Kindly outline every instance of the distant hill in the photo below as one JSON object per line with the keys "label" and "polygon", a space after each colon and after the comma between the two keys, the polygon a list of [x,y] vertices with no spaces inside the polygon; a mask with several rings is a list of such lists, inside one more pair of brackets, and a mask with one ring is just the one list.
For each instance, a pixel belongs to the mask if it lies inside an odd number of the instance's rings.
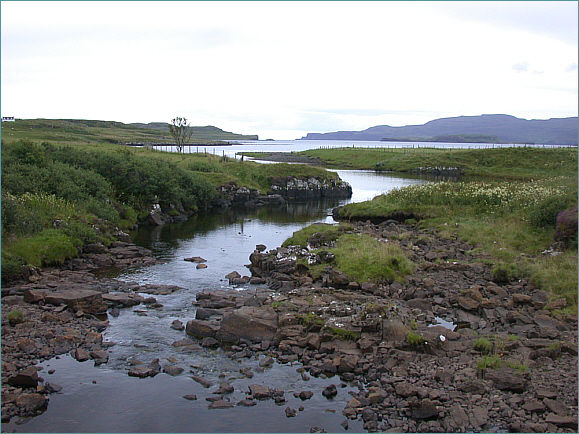
{"label": "distant hill", "polygon": [[[213,140],[258,140],[258,135],[244,135],[225,131],[215,126],[193,126],[193,138],[210,141]],[[160,122],[152,122],[147,124],[137,123],[127,124],[129,125],[141,128],[162,130],[167,133],[169,132],[168,123]]]}
{"label": "distant hill", "polygon": [[560,118],[554,118],[546,120],[527,120],[508,115],[496,114],[495,115],[465,116],[437,119],[421,125],[412,125],[397,127],[393,127],[385,125],[375,126],[362,131],[342,131],[326,133],[309,133],[301,139],[312,140],[350,140],[373,141],[385,140],[422,141],[442,141],[446,138],[466,139],[471,138],[475,141],[490,139],[497,139],[489,141],[497,143],[561,144],[578,145],[578,117]]}
{"label": "distant hill", "polygon": [[[113,143],[117,144],[130,143],[163,143],[172,142],[167,123],[155,122],[147,124],[139,123],[127,124],[111,121],[64,119],[16,119],[16,122],[2,123],[2,140],[13,141],[11,140],[27,139],[52,142],[85,143]],[[198,127],[194,126],[191,142],[200,144],[232,140],[258,140],[258,135],[243,135],[225,131],[213,126],[204,126]]]}

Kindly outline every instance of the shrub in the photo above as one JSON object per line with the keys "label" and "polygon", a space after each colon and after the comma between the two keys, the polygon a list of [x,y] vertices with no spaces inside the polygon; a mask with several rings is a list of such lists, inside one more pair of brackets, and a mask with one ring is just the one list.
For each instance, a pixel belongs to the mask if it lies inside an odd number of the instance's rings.
{"label": "shrub", "polygon": [[22,311],[18,310],[12,310],[12,311],[8,313],[7,318],[11,326],[24,322],[24,315]]}
{"label": "shrub", "polygon": [[566,198],[562,196],[554,196],[543,200],[533,207],[531,209],[529,213],[529,221],[531,225],[541,228],[547,227],[555,225],[558,213],[562,210],[566,208],[567,204]]}
{"label": "shrub", "polygon": [[29,270],[22,258],[13,255],[3,250],[1,256],[1,278],[2,282],[8,282],[16,280],[26,279],[29,274]]}
{"label": "shrub", "polygon": [[506,284],[513,280],[518,279],[522,277],[523,273],[519,266],[515,264],[506,264],[502,263],[494,266],[492,270],[493,282],[500,284]]}
{"label": "shrub", "polygon": [[409,331],[406,336],[406,339],[407,343],[413,346],[418,346],[422,345],[426,343],[426,339],[422,336],[419,334]]}

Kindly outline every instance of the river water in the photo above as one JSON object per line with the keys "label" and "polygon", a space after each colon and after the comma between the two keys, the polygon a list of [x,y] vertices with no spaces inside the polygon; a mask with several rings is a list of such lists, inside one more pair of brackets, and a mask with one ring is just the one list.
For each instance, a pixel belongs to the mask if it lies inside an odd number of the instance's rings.
{"label": "river water", "polygon": [[[338,377],[303,380],[297,363],[284,365],[276,363],[262,372],[256,371],[259,360],[251,359],[238,362],[225,356],[222,349],[184,353],[170,344],[185,337],[184,332],[171,329],[170,324],[175,318],[185,322],[195,317],[195,294],[204,289],[229,288],[224,275],[234,270],[243,275],[249,274],[244,265],[257,244],[264,244],[269,248],[276,248],[295,231],[314,222],[332,222],[331,208],[353,201],[359,202],[395,188],[425,182],[418,179],[407,179],[365,171],[338,171],[339,176],[353,186],[353,198],[346,200],[291,204],[275,209],[263,208],[251,211],[230,211],[220,214],[195,217],[186,222],[154,228],[143,228],[134,235],[134,242],[150,249],[163,263],[148,267],[126,271],[117,276],[121,280],[143,283],[173,284],[186,288],[169,295],[156,297],[163,309],[146,309],[141,306],[122,310],[117,318],[109,317],[110,325],[103,334],[105,340],[116,343],[109,349],[110,357],[109,364],[93,367],[91,362],[79,363],[67,355],[42,363],[45,380],[64,386],[62,392],[51,395],[48,410],[36,418],[3,424],[3,431],[10,432],[309,432],[311,427],[319,426],[330,432],[344,432],[342,410],[351,397],[348,392],[358,390],[356,384],[343,384]],[[221,381],[228,381],[236,390],[230,397],[233,403],[244,399],[249,384],[261,384],[284,390],[287,403],[278,407],[272,400],[260,401],[253,408],[237,407],[220,410],[210,410],[206,399]],[[172,377],[163,373],[153,378],[139,379],[126,375],[131,363],[137,360],[147,363],[158,357],[163,365],[174,363],[186,369],[182,375]],[[207,260],[208,269],[199,269],[182,258],[199,255]],[[191,379],[189,371],[207,378],[215,385],[207,390]],[[320,394],[329,383],[338,385],[338,395],[330,401]],[[292,393],[310,389],[315,395],[304,403]],[[287,418],[284,411],[286,406],[297,410],[302,404],[305,408],[294,417]],[[361,421],[349,421],[349,432],[363,432]],[[254,369],[255,376],[250,380],[239,373],[241,367]],[[187,394],[195,394],[199,399],[191,401],[182,398]],[[51,376],[45,373],[52,368],[56,371]]]}
{"label": "river water", "polygon": [[[232,144],[228,146],[187,146],[183,149],[185,153],[207,153],[234,158],[240,158],[239,154],[246,152],[297,152],[306,150],[323,148],[327,149],[347,147],[360,148],[430,148],[453,149],[483,149],[507,147],[558,147],[554,145],[495,144],[491,143],[457,143],[435,142],[393,142],[371,141],[325,140],[269,140],[267,141],[228,141]],[[156,148],[162,150],[176,152],[176,147],[172,146],[163,146]]]}

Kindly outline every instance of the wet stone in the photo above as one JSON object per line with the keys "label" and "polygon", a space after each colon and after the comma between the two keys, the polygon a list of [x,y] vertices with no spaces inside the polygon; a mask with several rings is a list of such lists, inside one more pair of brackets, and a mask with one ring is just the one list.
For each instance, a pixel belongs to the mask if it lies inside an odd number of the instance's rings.
{"label": "wet stone", "polygon": [[207,407],[210,409],[224,409],[231,408],[233,407],[233,403],[223,400],[219,400],[214,402],[213,402]]}

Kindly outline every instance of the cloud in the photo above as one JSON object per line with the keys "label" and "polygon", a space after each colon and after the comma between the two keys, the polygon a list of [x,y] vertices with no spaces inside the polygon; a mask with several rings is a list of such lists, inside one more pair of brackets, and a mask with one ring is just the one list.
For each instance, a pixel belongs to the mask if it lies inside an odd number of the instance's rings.
{"label": "cloud", "polygon": [[528,62],[521,62],[514,64],[512,67],[512,69],[518,72],[527,72],[529,68],[529,66]]}
{"label": "cloud", "polygon": [[457,17],[479,22],[483,22],[503,28],[521,30],[531,33],[539,33],[577,46],[578,36],[578,2],[560,1],[497,1],[495,2],[451,2],[447,4],[435,3],[435,7],[443,9],[449,14]]}

